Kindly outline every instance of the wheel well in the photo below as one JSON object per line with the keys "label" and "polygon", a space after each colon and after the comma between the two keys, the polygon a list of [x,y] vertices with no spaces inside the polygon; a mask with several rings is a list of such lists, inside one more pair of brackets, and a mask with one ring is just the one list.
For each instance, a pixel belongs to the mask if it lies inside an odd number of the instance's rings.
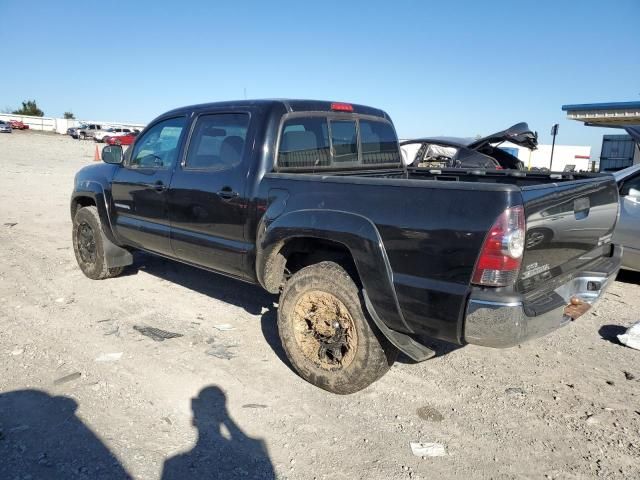
{"label": "wheel well", "polygon": [[88,197],[78,197],[73,200],[72,207],[72,218],[80,207],[81,208],[89,206],[96,206],[95,202],[92,198]]}
{"label": "wheel well", "polygon": [[314,238],[294,238],[285,243],[266,265],[265,270],[265,285],[270,292],[277,293],[289,277],[304,267],[325,261],[332,261],[343,267],[356,283],[360,286],[360,282],[356,266],[351,253],[347,247],[343,244],[329,240]]}

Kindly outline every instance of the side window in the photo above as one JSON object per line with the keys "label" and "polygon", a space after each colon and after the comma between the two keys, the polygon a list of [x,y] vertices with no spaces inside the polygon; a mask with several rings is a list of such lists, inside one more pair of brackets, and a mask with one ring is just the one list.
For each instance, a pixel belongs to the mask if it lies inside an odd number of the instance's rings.
{"label": "side window", "polygon": [[190,142],[185,165],[186,169],[226,169],[235,167],[241,162],[250,118],[248,114],[213,114],[201,116],[197,119]]}
{"label": "side window", "polygon": [[335,163],[355,162],[358,160],[357,141],[357,133],[356,122],[352,120],[332,120],[330,124],[331,128],[331,138],[333,149]]}
{"label": "side window", "polygon": [[326,166],[330,166],[330,157],[327,119],[323,117],[295,117],[286,121],[283,126],[280,141],[278,157],[278,166],[285,168],[295,167],[300,168]]}
{"label": "side window", "polygon": [[174,163],[178,154],[178,144],[186,122],[185,117],[178,117],[159,122],[144,134],[135,144],[135,149],[132,153],[128,166],[131,168],[140,168],[163,169],[170,168]]}
{"label": "side window", "polygon": [[391,125],[385,122],[381,122],[368,120],[360,120],[360,127],[362,158],[363,164],[374,164],[397,163],[400,161],[400,157],[399,148],[396,135]]}
{"label": "side window", "polygon": [[638,191],[640,191],[640,173],[635,176],[624,181],[621,191],[621,195],[629,195],[631,189]]}

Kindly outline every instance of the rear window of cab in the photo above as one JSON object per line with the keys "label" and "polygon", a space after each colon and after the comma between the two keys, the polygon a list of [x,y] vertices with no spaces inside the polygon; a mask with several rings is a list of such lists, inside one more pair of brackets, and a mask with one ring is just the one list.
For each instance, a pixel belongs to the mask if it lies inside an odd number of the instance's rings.
{"label": "rear window of cab", "polygon": [[385,166],[396,167],[402,163],[397,137],[391,123],[381,119],[363,118],[355,116],[339,117],[316,115],[318,116],[297,116],[286,119],[281,128],[277,160],[277,170],[306,170]]}

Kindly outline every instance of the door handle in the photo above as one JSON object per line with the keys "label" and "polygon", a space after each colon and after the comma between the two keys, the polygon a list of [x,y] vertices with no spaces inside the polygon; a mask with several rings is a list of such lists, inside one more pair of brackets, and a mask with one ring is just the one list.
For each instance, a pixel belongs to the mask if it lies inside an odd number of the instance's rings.
{"label": "door handle", "polygon": [[160,179],[153,184],[153,187],[156,191],[161,192],[165,190],[166,190],[167,187],[166,186]]}
{"label": "door handle", "polygon": [[239,196],[238,192],[232,191],[230,187],[226,187],[216,193],[221,198],[227,200],[232,199]]}

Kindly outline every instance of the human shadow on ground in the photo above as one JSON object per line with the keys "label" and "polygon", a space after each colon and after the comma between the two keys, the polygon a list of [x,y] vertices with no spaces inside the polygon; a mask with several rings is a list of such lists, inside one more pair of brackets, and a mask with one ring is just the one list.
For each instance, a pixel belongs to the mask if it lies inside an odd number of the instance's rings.
{"label": "human shadow on ground", "polygon": [[132,478],[116,458],[92,430],[88,427],[76,416],[77,404],[73,399],[62,396],[52,396],[40,390],[18,390],[0,394],[0,478],[5,479],[58,479],[128,479]]}
{"label": "human shadow on ground", "polygon": [[164,464],[161,480],[204,479],[222,479],[241,478],[267,480],[275,478],[275,473],[264,442],[248,436],[240,429],[229,415],[226,405],[226,395],[218,386],[209,386],[200,391],[197,397],[192,399],[193,423],[198,432],[196,445],[189,451],[167,459]]}

